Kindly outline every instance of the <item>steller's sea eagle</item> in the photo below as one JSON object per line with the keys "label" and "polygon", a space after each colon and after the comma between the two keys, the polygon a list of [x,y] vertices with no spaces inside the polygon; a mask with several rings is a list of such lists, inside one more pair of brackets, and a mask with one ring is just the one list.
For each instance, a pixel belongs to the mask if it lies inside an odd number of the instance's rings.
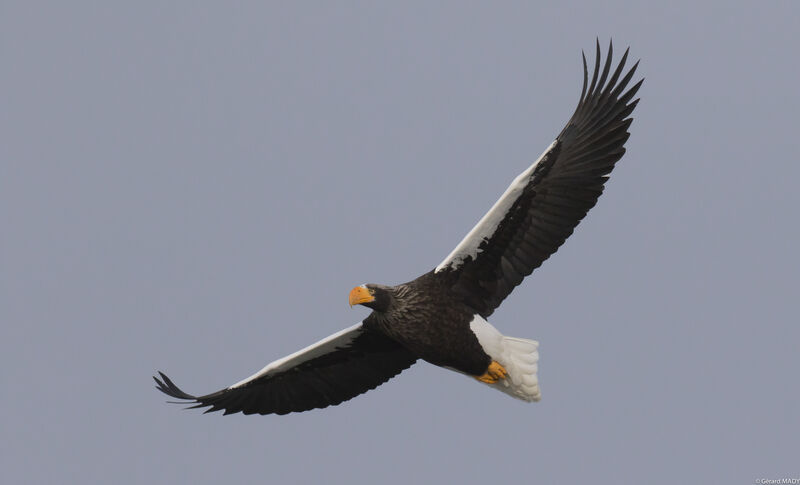
{"label": "steller's sea eagle", "polygon": [[436,268],[412,281],[395,286],[366,284],[355,287],[349,294],[349,305],[361,304],[374,311],[361,322],[270,364],[251,376],[217,392],[197,397],[184,392],[162,373],[155,380],[159,391],[209,412],[223,410],[225,414],[285,414],[336,405],[383,384],[420,359],[472,376],[477,380],[524,401],[539,401],[541,396],[538,380],[538,341],[504,336],[486,320],[519,283],[559,248],[598,199],[616,162],[623,156],[637,99],[633,99],[643,80],[626,90],[639,62],[623,75],[628,49],[612,73],[612,44],[600,72],[601,55],[598,41],[593,74],[589,82],[586,58],[583,54],[584,79],[581,95],[575,112],[557,138],[532,165],[522,172],[483,218]]}

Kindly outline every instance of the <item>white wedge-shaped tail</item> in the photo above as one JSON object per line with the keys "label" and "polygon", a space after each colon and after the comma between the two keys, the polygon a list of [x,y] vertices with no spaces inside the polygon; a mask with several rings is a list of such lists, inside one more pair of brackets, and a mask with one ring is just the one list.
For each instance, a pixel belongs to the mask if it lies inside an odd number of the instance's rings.
{"label": "white wedge-shaped tail", "polygon": [[506,369],[508,376],[495,383],[487,385],[524,401],[538,401],[542,398],[537,375],[539,358],[538,349],[538,342],[534,340],[503,336],[498,330],[479,315],[475,315],[469,326],[487,354]]}

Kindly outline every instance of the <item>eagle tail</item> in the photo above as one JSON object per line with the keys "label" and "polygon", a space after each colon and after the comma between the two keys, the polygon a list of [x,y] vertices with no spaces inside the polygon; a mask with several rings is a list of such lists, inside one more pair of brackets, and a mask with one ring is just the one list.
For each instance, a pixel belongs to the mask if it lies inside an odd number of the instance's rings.
{"label": "eagle tail", "polygon": [[504,336],[493,326],[479,315],[475,315],[469,326],[476,336],[483,349],[490,357],[504,368],[507,374],[506,378],[491,383],[483,381],[488,385],[515,398],[530,402],[541,400],[541,394],[537,377],[539,359],[538,348],[539,343],[534,340]]}
{"label": "eagle tail", "polygon": [[503,336],[501,343],[501,349],[496,358],[499,363],[504,366],[508,373],[508,377],[491,385],[499,390],[519,399],[527,401],[538,401],[542,398],[537,375],[539,358],[538,347],[539,343],[534,340]]}

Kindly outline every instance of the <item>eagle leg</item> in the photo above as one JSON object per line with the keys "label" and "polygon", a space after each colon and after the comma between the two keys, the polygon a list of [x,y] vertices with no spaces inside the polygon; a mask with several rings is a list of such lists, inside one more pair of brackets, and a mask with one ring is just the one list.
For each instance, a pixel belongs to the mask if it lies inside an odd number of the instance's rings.
{"label": "eagle leg", "polygon": [[489,366],[487,370],[483,375],[474,377],[480,381],[489,384],[493,384],[497,382],[502,379],[505,379],[508,375],[508,373],[504,367],[496,361],[492,361]]}

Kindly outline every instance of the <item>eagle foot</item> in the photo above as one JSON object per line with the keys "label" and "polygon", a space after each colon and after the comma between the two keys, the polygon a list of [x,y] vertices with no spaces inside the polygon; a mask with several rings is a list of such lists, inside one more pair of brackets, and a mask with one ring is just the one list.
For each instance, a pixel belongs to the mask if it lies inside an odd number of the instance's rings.
{"label": "eagle foot", "polygon": [[492,361],[489,366],[487,370],[483,375],[474,377],[480,381],[489,384],[493,384],[497,382],[502,379],[505,379],[508,375],[507,371],[502,365],[495,361]]}

